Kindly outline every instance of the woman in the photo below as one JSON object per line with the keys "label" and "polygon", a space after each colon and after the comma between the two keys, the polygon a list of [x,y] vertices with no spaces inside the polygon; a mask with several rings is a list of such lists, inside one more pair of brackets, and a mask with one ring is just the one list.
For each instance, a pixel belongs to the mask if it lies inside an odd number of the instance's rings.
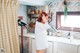
{"label": "woman", "polygon": [[47,14],[44,12],[42,12],[38,18],[36,22],[35,29],[35,34],[36,46],[36,50],[37,48],[36,52],[39,53],[46,53],[46,49],[48,48],[48,44],[47,35],[47,29],[51,27],[49,26],[47,20],[48,22],[48,14]]}

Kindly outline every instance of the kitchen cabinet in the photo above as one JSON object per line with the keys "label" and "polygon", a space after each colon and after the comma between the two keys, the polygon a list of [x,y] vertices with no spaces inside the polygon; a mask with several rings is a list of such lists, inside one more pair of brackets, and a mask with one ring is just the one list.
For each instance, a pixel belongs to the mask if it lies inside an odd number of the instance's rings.
{"label": "kitchen cabinet", "polygon": [[56,49],[55,47],[56,51],[55,49],[56,52],[54,53],[78,53],[79,47],[78,45],[66,44],[67,43],[57,42],[56,45]]}
{"label": "kitchen cabinet", "polygon": [[[48,41],[49,45],[49,48],[47,49],[47,53],[80,53],[80,40],[76,39],[72,39],[72,40],[62,37],[48,36],[47,36],[49,43]],[[26,38],[27,36],[27,41],[29,41],[29,53],[36,53],[36,49],[35,38],[35,34],[31,33],[29,34],[25,34]],[[25,42],[26,42],[26,41],[25,40]]]}
{"label": "kitchen cabinet", "polygon": [[[30,41],[30,38],[24,36],[23,39],[23,47],[24,51],[23,49],[24,53],[29,53],[29,47],[30,43],[29,45]],[[22,46],[21,41],[21,36],[19,36],[19,43],[20,49],[20,53],[22,53],[22,47],[21,44]]]}

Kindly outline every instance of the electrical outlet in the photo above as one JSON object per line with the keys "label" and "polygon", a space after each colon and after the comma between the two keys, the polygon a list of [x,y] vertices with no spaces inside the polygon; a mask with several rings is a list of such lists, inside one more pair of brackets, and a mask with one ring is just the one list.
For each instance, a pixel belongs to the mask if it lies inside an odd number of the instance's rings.
{"label": "electrical outlet", "polygon": [[0,53],[4,53],[4,49],[2,48],[0,48]]}

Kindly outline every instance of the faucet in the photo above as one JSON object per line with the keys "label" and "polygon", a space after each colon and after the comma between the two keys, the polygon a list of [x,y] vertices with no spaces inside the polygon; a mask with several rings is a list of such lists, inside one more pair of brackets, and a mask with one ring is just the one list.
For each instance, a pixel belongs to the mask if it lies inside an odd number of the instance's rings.
{"label": "faucet", "polygon": [[48,35],[52,36],[53,34],[52,35],[53,31],[50,29],[47,30],[48,34]]}
{"label": "faucet", "polygon": [[69,32],[67,36],[68,39],[72,38],[71,37],[71,33]]}
{"label": "faucet", "polygon": [[67,38],[71,40],[69,41],[72,42],[73,38],[73,34],[72,36],[70,32],[69,31]]}

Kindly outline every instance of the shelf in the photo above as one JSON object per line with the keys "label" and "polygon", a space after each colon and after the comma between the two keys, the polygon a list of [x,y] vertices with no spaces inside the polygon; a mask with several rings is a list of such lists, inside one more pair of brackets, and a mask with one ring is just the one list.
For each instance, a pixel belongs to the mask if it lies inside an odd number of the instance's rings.
{"label": "shelf", "polygon": [[31,18],[38,18],[39,16],[39,14],[29,14],[27,15]]}
{"label": "shelf", "polygon": [[39,17],[39,14],[33,14],[32,17]]}

